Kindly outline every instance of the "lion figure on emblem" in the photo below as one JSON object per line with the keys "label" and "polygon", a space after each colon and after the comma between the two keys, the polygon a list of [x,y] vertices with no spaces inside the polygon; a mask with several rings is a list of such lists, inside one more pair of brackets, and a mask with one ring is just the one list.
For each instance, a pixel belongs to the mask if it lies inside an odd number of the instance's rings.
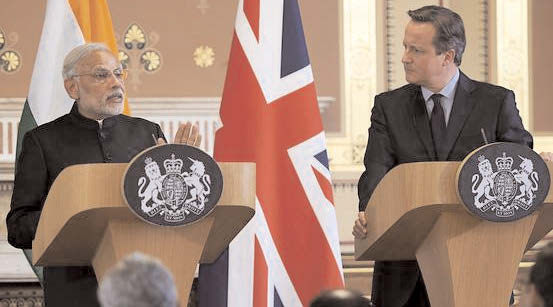
{"label": "lion figure on emblem", "polygon": [[[486,201],[481,202],[480,200],[484,195],[488,200],[494,197],[489,193],[493,187],[494,183],[494,175],[492,167],[490,161],[483,156],[479,157],[478,170],[479,168],[480,175],[475,174],[472,177],[472,193],[475,194],[474,199],[474,205],[480,210],[486,203]],[[482,175],[482,179],[478,185],[478,187],[475,186],[478,182],[480,176]]]}
{"label": "lion figure on emblem", "polygon": [[[140,177],[138,184],[139,188],[138,192],[138,196],[142,198],[141,203],[141,208],[145,213],[149,212],[159,205],[163,204],[163,200],[159,199],[158,195],[162,188],[162,181],[164,176],[162,176],[159,167],[157,163],[150,158],[146,158],[145,163],[145,172],[148,178],[149,178],[149,182],[145,189],[146,179],[145,177]],[[151,199],[157,205],[148,204]]]}

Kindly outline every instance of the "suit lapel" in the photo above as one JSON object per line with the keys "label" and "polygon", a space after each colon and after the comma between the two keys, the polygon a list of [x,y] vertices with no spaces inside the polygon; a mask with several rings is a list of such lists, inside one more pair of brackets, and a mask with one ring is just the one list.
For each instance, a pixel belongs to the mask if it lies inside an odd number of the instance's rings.
{"label": "suit lapel", "polygon": [[460,73],[459,79],[450,116],[447,127],[446,136],[446,143],[444,144],[443,151],[438,153],[439,160],[446,160],[448,157],[462,129],[474,106],[475,101],[471,98],[471,93],[474,87],[471,80],[461,72]]}
{"label": "suit lapel", "polygon": [[414,126],[416,131],[424,146],[427,152],[429,157],[433,160],[435,159],[435,153],[432,138],[429,120],[423,96],[419,86],[415,86],[411,89],[415,92],[410,95],[412,100],[410,104],[411,108],[411,112],[413,115]]}

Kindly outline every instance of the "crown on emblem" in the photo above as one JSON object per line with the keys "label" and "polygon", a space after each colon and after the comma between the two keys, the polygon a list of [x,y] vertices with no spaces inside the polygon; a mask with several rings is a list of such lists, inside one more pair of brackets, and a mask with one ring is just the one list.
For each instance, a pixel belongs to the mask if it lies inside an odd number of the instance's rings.
{"label": "crown on emblem", "polygon": [[496,158],[495,162],[499,171],[510,171],[513,163],[513,159],[510,157],[506,157],[506,153],[504,151],[503,153],[503,157],[500,157]]}
{"label": "crown on emblem", "polygon": [[181,159],[175,159],[175,155],[171,153],[171,159],[166,159],[164,162],[164,166],[167,174],[174,173],[179,175],[183,166],[183,160]]}

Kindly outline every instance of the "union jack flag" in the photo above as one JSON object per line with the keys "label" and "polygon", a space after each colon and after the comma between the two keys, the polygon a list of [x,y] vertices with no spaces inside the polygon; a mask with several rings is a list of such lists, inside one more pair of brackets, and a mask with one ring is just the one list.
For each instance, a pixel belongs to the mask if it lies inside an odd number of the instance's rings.
{"label": "union jack flag", "polygon": [[335,210],[324,134],[297,0],[240,0],[236,20],[220,113],[223,126],[216,132],[214,156],[217,161],[256,162],[256,214],[252,220],[230,245],[228,249],[215,264],[200,267],[199,306],[306,306],[321,290],[344,287],[344,283]]}

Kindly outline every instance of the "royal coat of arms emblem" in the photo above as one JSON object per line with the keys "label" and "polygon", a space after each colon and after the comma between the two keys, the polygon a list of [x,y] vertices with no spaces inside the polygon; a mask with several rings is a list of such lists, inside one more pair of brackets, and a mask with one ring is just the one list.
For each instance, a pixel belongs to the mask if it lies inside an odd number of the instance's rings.
{"label": "royal coat of arms emblem", "polygon": [[150,216],[154,216],[164,209],[165,220],[170,221],[182,221],[191,212],[197,215],[201,214],[205,207],[205,203],[210,193],[210,178],[209,174],[205,174],[205,167],[203,163],[195,159],[188,158],[192,163],[188,173],[187,171],[181,172],[184,160],[175,158],[175,154],[172,154],[170,159],[164,160],[165,175],[161,174],[158,164],[149,157],[146,157],[144,170],[148,178],[144,177],[140,177],[138,181],[138,195],[141,199],[141,210]]}
{"label": "royal coat of arms emblem", "polygon": [[478,158],[479,162],[478,166],[479,174],[474,174],[472,178],[472,192],[474,195],[474,205],[483,212],[485,212],[493,207],[496,215],[501,217],[514,215],[515,209],[519,209],[527,210],[532,206],[535,199],[535,191],[537,191],[539,186],[539,176],[537,172],[533,170],[533,164],[531,160],[521,156],[517,156],[521,161],[518,169],[512,170],[513,161],[513,157],[507,157],[504,151],[503,156],[495,158],[495,163],[498,170],[494,173],[490,161],[483,155]]}
{"label": "royal coat of arms emblem", "polygon": [[[186,146],[173,144],[154,147],[156,150],[150,153],[144,152],[130,163],[136,166],[128,168],[135,174],[129,182],[125,178],[125,192],[129,204],[138,215],[147,221],[159,224],[176,226],[194,221],[203,216],[205,211],[210,211],[214,205],[213,200],[217,201],[221,193],[222,187],[222,179],[218,166],[213,172],[213,165],[217,166],[215,162],[206,154],[195,148],[188,146],[171,151],[164,150],[163,155],[159,151],[165,146]],[[202,155],[198,155],[198,150],[210,159],[206,159]],[[142,173],[137,165],[142,162]],[[211,169],[206,167],[206,163],[211,164]],[[131,202],[137,202],[134,207]],[[159,164],[163,165],[163,171]]]}
{"label": "royal coat of arms emblem", "polygon": [[466,159],[460,171],[458,180],[459,194],[470,211],[487,219],[495,221],[509,221],[518,219],[531,213],[544,200],[549,188],[549,173],[544,162],[537,154],[527,147],[515,144],[505,143],[495,143],[483,147],[475,151]]}

